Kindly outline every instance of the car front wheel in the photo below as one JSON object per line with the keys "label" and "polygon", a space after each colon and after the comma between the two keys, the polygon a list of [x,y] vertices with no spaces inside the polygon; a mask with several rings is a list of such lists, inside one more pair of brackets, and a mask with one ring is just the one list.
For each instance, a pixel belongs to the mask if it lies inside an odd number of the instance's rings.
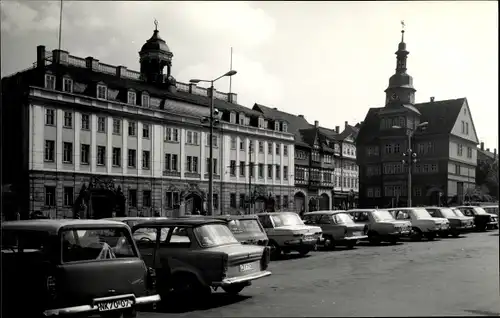
{"label": "car front wheel", "polygon": [[235,284],[231,285],[223,287],[222,288],[225,292],[229,294],[236,295],[240,293],[247,285],[248,284]]}

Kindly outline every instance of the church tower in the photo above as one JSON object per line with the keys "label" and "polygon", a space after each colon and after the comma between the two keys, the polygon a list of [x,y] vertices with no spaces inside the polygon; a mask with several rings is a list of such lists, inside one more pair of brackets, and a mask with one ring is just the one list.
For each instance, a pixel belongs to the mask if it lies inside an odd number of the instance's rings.
{"label": "church tower", "polygon": [[[140,71],[142,79],[149,83],[162,84],[166,82],[175,81],[171,75],[172,60],[173,54],[163,39],[159,36],[158,25],[157,21],[155,19],[155,29],[152,36],[142,47],[139,53],[140,59]],[[164,68],[167,67],[166,76],[164,74]]]}

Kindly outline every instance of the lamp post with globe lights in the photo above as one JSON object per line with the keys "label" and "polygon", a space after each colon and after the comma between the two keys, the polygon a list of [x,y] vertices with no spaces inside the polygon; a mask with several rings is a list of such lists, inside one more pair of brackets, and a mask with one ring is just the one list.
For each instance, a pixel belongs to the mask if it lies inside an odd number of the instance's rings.
{"label": "lamp post with globe lights", "polygon": [[190,83],[196,84],[202,82],[210,83],[210,113],[208,117],[202,117],[201,122],[206,124],[208,121],[209,127],[209,169],[208,173],[209,179],[208,200],[208,215],[213,216],[213,133],[214,125],[219,123],[218,115],[219,117],[219,111],[216,109],[214,109],[214,82],[224,77],[229,77],[234,75],[237,73],[235,70],[231,70],[226,73],[213,80],[190,79]]}
{"label": "lamp post with globe lights", "polygon": [[[416,126],[414,130],[409,129],[408,128],[406,132],[408,149],[403,153],[403,157],[402,161],[403,165],[408,165],[407,186],[407,197],[408,195],[407,204],[408,207],[412,207],[412,169],[413,165],[417,162],[417,154],[412,148],[412,138],[414,134],[418,129],[423,129],[427,128],[428,122],[422,122]],[[400,129],[403,127],[397,126],[392,126],[393,129]]]}

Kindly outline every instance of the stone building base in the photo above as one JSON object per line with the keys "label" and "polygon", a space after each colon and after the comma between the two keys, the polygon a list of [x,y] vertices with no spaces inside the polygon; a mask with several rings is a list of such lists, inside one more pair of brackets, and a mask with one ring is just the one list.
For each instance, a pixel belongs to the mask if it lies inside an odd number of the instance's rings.
{"label": "stone building base", "polygon": [[[53,218],[73,218],[73,206],[64,202],[64,188],[73,188],[73,196],[69,202],[74,204],[83,186],[88,187],[92,180],[97,180],[95,187],[103,187],[103,184],[113,184],[115,189],[120,188],[126,200],[125,205],[125,215],[130,216],[153,216],[157,213],[163,216],[174,216],[174,204],[167,205],[167,193],[178,193],[180,208],[201,203],[201,210],[206,210],[206,199],[208,191],[208,181],[183,180],[164,178],[159,179],[143,177],[132,177],[127,176],[119,177],[114,176],[56,172],[31,172],[30,177],[30,188],[29,195],[30,205],[29,212],[40,212],[44,215]],[[249,214],[248,201],[240,204],[240,194],[249,195],[248,184],[222,183],[214,180],[213,194],[218,197],[218,202],[214,202],[214,214]],[[275,199],[275,210],[294,211],[294,188],[290,186],[266,185],[268,186],[252,185],[252,191],[258,202],[251,204],[250,213],[259,213],[261,206],[260,201],[265,197]],[[55,206],[47,206],[45,200],[45,190],[47,186],[55,187]],[[129,190],[137,190],[137,205],[132,207],[129,197]],[[143,191],[151,191],[151,206],[146,206],[143,201]],[[281,204],[277,203],[278,195],[281,200]],[[194,196],[196,200],[190,201]],[[288,202],[283,202],[284,198]]]}

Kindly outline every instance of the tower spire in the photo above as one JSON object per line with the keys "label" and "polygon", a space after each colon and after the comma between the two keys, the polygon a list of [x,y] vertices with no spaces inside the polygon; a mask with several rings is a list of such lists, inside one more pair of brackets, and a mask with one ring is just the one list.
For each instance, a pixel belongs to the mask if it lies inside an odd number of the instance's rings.
{"label": "tower spire", "polygon": [[405,28],[405,24],[404,20],[401,20],[401,27],[402,25],[401,34],[402,32],[401,39],[401,43],[404,43],[404,38]]}

